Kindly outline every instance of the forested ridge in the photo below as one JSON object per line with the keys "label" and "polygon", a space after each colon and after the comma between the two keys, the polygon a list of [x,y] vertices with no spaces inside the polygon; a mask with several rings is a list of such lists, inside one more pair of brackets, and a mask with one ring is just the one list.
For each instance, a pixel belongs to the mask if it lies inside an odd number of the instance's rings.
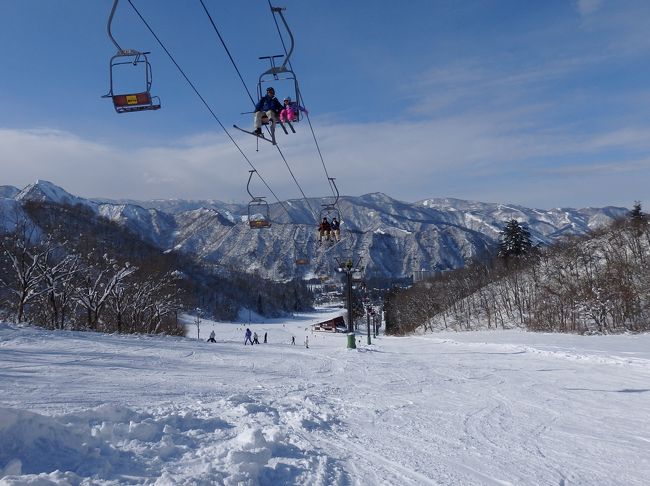
{"label": "forested ridge", "polygon": [[246,307],[263,315],[272,316],[312,308],[312,295],[303,283],[296,281],[281,283],[267,281],[255,274],[245,274],[238,269],[208,265],[176,252],[164,251],[141,239],[127,229],[96,214],[82,205],[69,205],[44,202],[26,201],[18,212],[0,215],[12,230],[0,235],[0,310],[9,321],[32,322],[48,328],[90,330],[109,332],[129,332],[182,334],[184,330],[178,320],[179,312],[196,312],[217,319],[234,319],[241,308]]}
{"label": "forested ridge", "polygon": [[386,296],[384,304],[387,332],[396,334],[443,329],[470,330],[520,327],[528,330],[577,333],[611,333],[644,331],[650,329],[650,228],[647,217],[638,202],[627,217],[585,235],[568,237],[548,247],[534,246],[526,229],[514,220],[508,221],[502,233],[499,246],[487,261],[474,261],[460,269],[442,273],[406,289],[394,289]]}

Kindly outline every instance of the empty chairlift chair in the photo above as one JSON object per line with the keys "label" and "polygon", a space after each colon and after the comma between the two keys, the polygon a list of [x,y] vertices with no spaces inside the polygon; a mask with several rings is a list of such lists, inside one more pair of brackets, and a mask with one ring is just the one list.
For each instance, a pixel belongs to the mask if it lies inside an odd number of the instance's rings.
{"label": "empty chairlift chair", "polygon": [[[114,38],[111,32],[112,21],[119,0],[114,0],[107,27],[108,35],[110,39],[117,48],[117,53],[111,57],[109,64],[109,92],[102,97],[112,99],[116,113],[123,113],[160,109],[161,105],[158,96],[151,96],[152,74],[151,66],[147,57],[148,52],[143,52],[132,49],[123,49]],[[132,80],[136,79],[136,89],[124,89],[124,78],[128,79],[130,86]],[[144,83],[141,83],[140,75],[144,77]]]}
{"label": "empty chairlift chair", "polygon": [[250,229],[258,229],[267,228],[271,226],[269,206],[264,197],[257,197],[252,195],[249,188],[253,173],[258,172],[255,170],[250,170],[249,173],[250,173],[247,185],[247,192],[252,198],[248,205],[248,221]]}
{"label": "empty chairlift chair", "polygon": [[[113,100],[114,107],[117,113],[126,113],[138,111],[153,110],[160,109],[161,105],[158,96],[152,96],[150,90],[152,82],[151,67],[145,52],[129,51],[121,51],[112,57],[110,63],[110,91],[103,97],[109,97]],[[135,68],[141,68],[144,72],[145,81],[143,90],[120,92],[115,93],[114,77],[115,70],[127,65],[129,65]]]}

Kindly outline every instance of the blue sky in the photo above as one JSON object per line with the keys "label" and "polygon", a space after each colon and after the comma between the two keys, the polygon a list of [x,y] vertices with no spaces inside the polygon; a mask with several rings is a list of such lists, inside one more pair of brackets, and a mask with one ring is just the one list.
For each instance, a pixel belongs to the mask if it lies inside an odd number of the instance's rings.
{"label": "blue sky", "polygon": [[[341,194],[358,195],[378,191],[409,202],[432,197],[448,197],[540,207],[630,206],[637,199],[650,206],[650,38],[647,34],[650,2],[630,0],[411,0],[407,2],[288,0],[281,2],[296,40],[292,61],[330,175],[336,177]],[[21,187],[38,179],[47,179],[83,197],[245,200],[249,164],[196,97],[126,0],[120,0],[112,32],[123,47],[149,51],[154,75],[152,93],[159,96],[163,107],[160,111],[118,115],[104,95],[108,90],[108,60],[116,52],[105,31],[112,0],[0,0],[0,41],[5,48],[0,79],[0,183]],[[251,125],[251,103],[198,0],[132,0],[226,127]],[[267,0],[205,1],[247,84],[254,93],[259,74],[267,68],[257,57],[283,53]],[[296,135],[278,135],[280,146],[307,196],[326,196],[330,192],[308,125],[300,123]],[[281,200],[301,196],[277,151],[267,143],[256,152],[254,138],[232,130],[231,135]],[[289,91],[279,84],[278,96]]]}

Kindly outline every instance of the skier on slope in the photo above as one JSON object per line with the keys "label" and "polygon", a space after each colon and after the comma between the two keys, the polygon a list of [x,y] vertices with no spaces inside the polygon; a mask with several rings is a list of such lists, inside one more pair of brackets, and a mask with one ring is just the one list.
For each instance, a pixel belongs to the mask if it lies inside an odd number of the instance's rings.
{"label": "skier on slope", "polygon": [[214,330],[212,330],[209,337],[208,342],[216,343],[215,337],[215,333]]}
{"label": "skier on slope", "polygon": [[250,344],[253,345],[253,340],[251,339],[252,333],[250,329],[248,328],[247,327],[245,334],[245,346],[250,340]]}

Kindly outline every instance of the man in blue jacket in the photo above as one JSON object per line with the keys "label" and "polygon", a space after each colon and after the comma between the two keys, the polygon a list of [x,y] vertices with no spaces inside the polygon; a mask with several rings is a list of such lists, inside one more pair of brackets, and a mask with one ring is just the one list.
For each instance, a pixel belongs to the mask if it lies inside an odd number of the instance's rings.
{"label": "man in blue jacket", "polygon": [[245,332],[245,346],[249,341],[252,346],[254,344],[252,338],[251,339],[252,333],[251,331],[248,327]]}
{"label": "man in blue jacket", "polygon": [[271,132],[274,133],[275,129],[275,124],[278,118],[279,114],[283,107],[275,96],[274,88],[270,87],[266,91],[266,95],[260,99],[255,107],[254,124],[254,133],[259,136],[262,136],[262,118],[267,115],[270,125],[271,123]]}

